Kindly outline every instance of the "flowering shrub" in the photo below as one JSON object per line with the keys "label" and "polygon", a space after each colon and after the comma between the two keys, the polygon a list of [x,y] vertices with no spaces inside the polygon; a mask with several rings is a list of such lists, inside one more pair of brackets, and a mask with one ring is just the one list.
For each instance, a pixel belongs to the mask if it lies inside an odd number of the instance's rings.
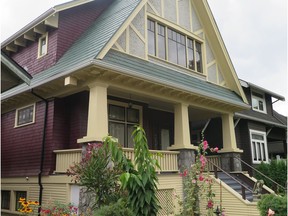
{"label": "flowering shrub", "polygon": [[69,204],[65,204],[55,201],[55,202],[47,207],[41,207],[41,209],[40,214],[44,216],[76,216],[78,212],[78,208],[74,206],[70,203]]}
{"label": "flowering shrub", "polygon": [[264,194],[263,196],[262,194],[260,201],[258,201],[257,206],[260,212],[260,215],[263,216],[270,216],[274,215],[279,216],[287,216],[287,195],[283,196],[279,196],[274,194]]}
{"label": "flowering shrub", "polygon": [[[195,162],[189,169],[185,169],[180,175],[184,178],[184,200],[181,204],[183,208],[180,215],[185,216],[192,215],[192,216],[196,215],[200,215],[200,208],[199,206],[200,202],[200,198],[205,199],[207,204],[206,205],[207,215],[214,215],[214,208],[215,206],[213,198],[216,197],[212,190],[213,179],[210,176],[206,169],[207,165],[207,160],[206,155],[208,150],[212,152],[218,152],[218,147],[214,148],[209,148],[208,142],[205,140],[199,144],[196,157]],[[224,216],[222,209],[220,206],[220,213]]]}
{"label": "flowering shrub", "polygon": [[21,208],[17,210],[20,212],[25,214],[26,215],[27,215],[34,212],[34,211],[38,209],[39,203],[38,201],[26,201],[26,199],[24,198],[20,198],[18,202],[21,204]]}

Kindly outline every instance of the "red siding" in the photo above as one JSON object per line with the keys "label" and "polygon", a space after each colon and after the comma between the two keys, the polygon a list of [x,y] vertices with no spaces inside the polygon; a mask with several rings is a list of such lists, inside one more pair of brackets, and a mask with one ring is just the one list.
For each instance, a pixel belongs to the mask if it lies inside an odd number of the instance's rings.
{"label": "red siding", "polygon": [[[40,170],[41,147],[42,143],[43,127],[45,107],[45,104],[42,102],[36,104],[36,110],[35,123],[33,124],[17,128],[14,128],[15,114],[15,110],[8,113],[2,115],[1,128],[1,135],[2,133],[1,142],[1,171],[2,177],[23,176],[34,176],[38,174]],[[46,150],[47,154],[45,156],[45,160],[43,173],[46,174],[51,170],[50,161],[52,160],[51,147],[51,136],[53,125],[53,108],[54,110],[53,102],[49,102],[49,108],[46,135],[47,135],[45,152]]]}
{"label": "red siding", "polygon": [[63,55],[69,48],[97,18],[105,8],[109,5],[112,0],[102,0],[100,1],[96,1],[89,3],[73,8],[60,12],[59,17],[59,22],[58,29],[51,29],[47,28],[48,32],[48,50],[46,55],[38,59],[37,60],[38,50],[38,39],[40,35],[38,35],[35,42],[27,41],[27,46],[24,48],[18,47],[19,51],[16,53],[11,53],[11,57],[21,66],[27,69],[30,74],[34,75],[54,65]]}

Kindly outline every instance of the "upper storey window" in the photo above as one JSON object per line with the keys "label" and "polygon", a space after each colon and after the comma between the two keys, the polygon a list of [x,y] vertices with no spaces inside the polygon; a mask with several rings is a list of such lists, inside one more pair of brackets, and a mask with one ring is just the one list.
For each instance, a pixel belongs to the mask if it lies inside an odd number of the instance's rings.
{"label": "upper storey window", "polygon": [[188,68],[197,72],[203,73],[202,62],[202,47],[201,43],[195,40],[168,27],[160,24],[155,21],[148,19],[148,52],[149,54],[168,61],[182,66]]}
{"label": "upper storey window", "polygon": [[266,113],[266,106],[265,99],[264,95],[254,91],[252,91],[252,109],[256,111]]}
{"label": "upper storey window", "polygon": [[39,58],[47,54],[48,38],[48,33],[45,34],[39,38],[38,45],[38,58]]}

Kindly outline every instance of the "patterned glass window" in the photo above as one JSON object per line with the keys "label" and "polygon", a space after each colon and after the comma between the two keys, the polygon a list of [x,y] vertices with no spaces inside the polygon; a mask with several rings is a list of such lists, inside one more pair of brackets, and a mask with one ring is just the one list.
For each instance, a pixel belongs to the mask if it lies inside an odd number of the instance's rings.
{"label": "patterned glass window", "polygon": [[16,110],[16,126],[20,126],[35,122],[34,121],[34,114],[35,110],[35,106],[34,104],[23,108],[21,108]]}

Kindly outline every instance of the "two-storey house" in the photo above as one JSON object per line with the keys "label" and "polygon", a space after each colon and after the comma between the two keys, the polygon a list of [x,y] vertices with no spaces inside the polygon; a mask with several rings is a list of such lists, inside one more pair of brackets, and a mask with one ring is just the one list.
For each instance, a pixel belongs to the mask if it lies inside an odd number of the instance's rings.
{"label": "two-storey house", "polygon": [[[26,70],[32,78],[29,84],[23,83],[9,89],[2,93],[1,128],[2,132],[1,171],[1,209],[2,213],[15,213],[19,204],[17,200],[21,197],[45,203],[54,200],[81,205],[79,186],[71,183],[71,179],[64,174],[72,161],[79,161],[81,154],[81,147],[90,142],[102,141],[103,136],[110,134],[118,138],[128,156],[133,156],[133,145],[130,134],[135,124],[141,124],[146,131],[150,150],[154,152],[160,152],[164,155],[160,160],[158,195],[164,211],[174,211],[173,190],[183,197],[182,177],[178,174],[180,168],[190,166],[195,161],[195,150],[203,132],[211,147],[220,147],[219,156],[223,165],[229,163],[231,155],[241,157],[244,147],[236,141],[234,126],[234,114],[250,108],[208,4],[206,0],[76,0],[53,7],[2,43],[1,48],[5,55]],[[224,193],[230,198],[222,201],[228,214],[235,215],[235,204],[244,215],[258,215],[256,204],[242,198],[222,183]],[[233,169],[239,168],[236,159],[231,164]],[[215,184],[219,186],[221,182],[216,179]],[[217,192],[218,199],[222,196]]]}

